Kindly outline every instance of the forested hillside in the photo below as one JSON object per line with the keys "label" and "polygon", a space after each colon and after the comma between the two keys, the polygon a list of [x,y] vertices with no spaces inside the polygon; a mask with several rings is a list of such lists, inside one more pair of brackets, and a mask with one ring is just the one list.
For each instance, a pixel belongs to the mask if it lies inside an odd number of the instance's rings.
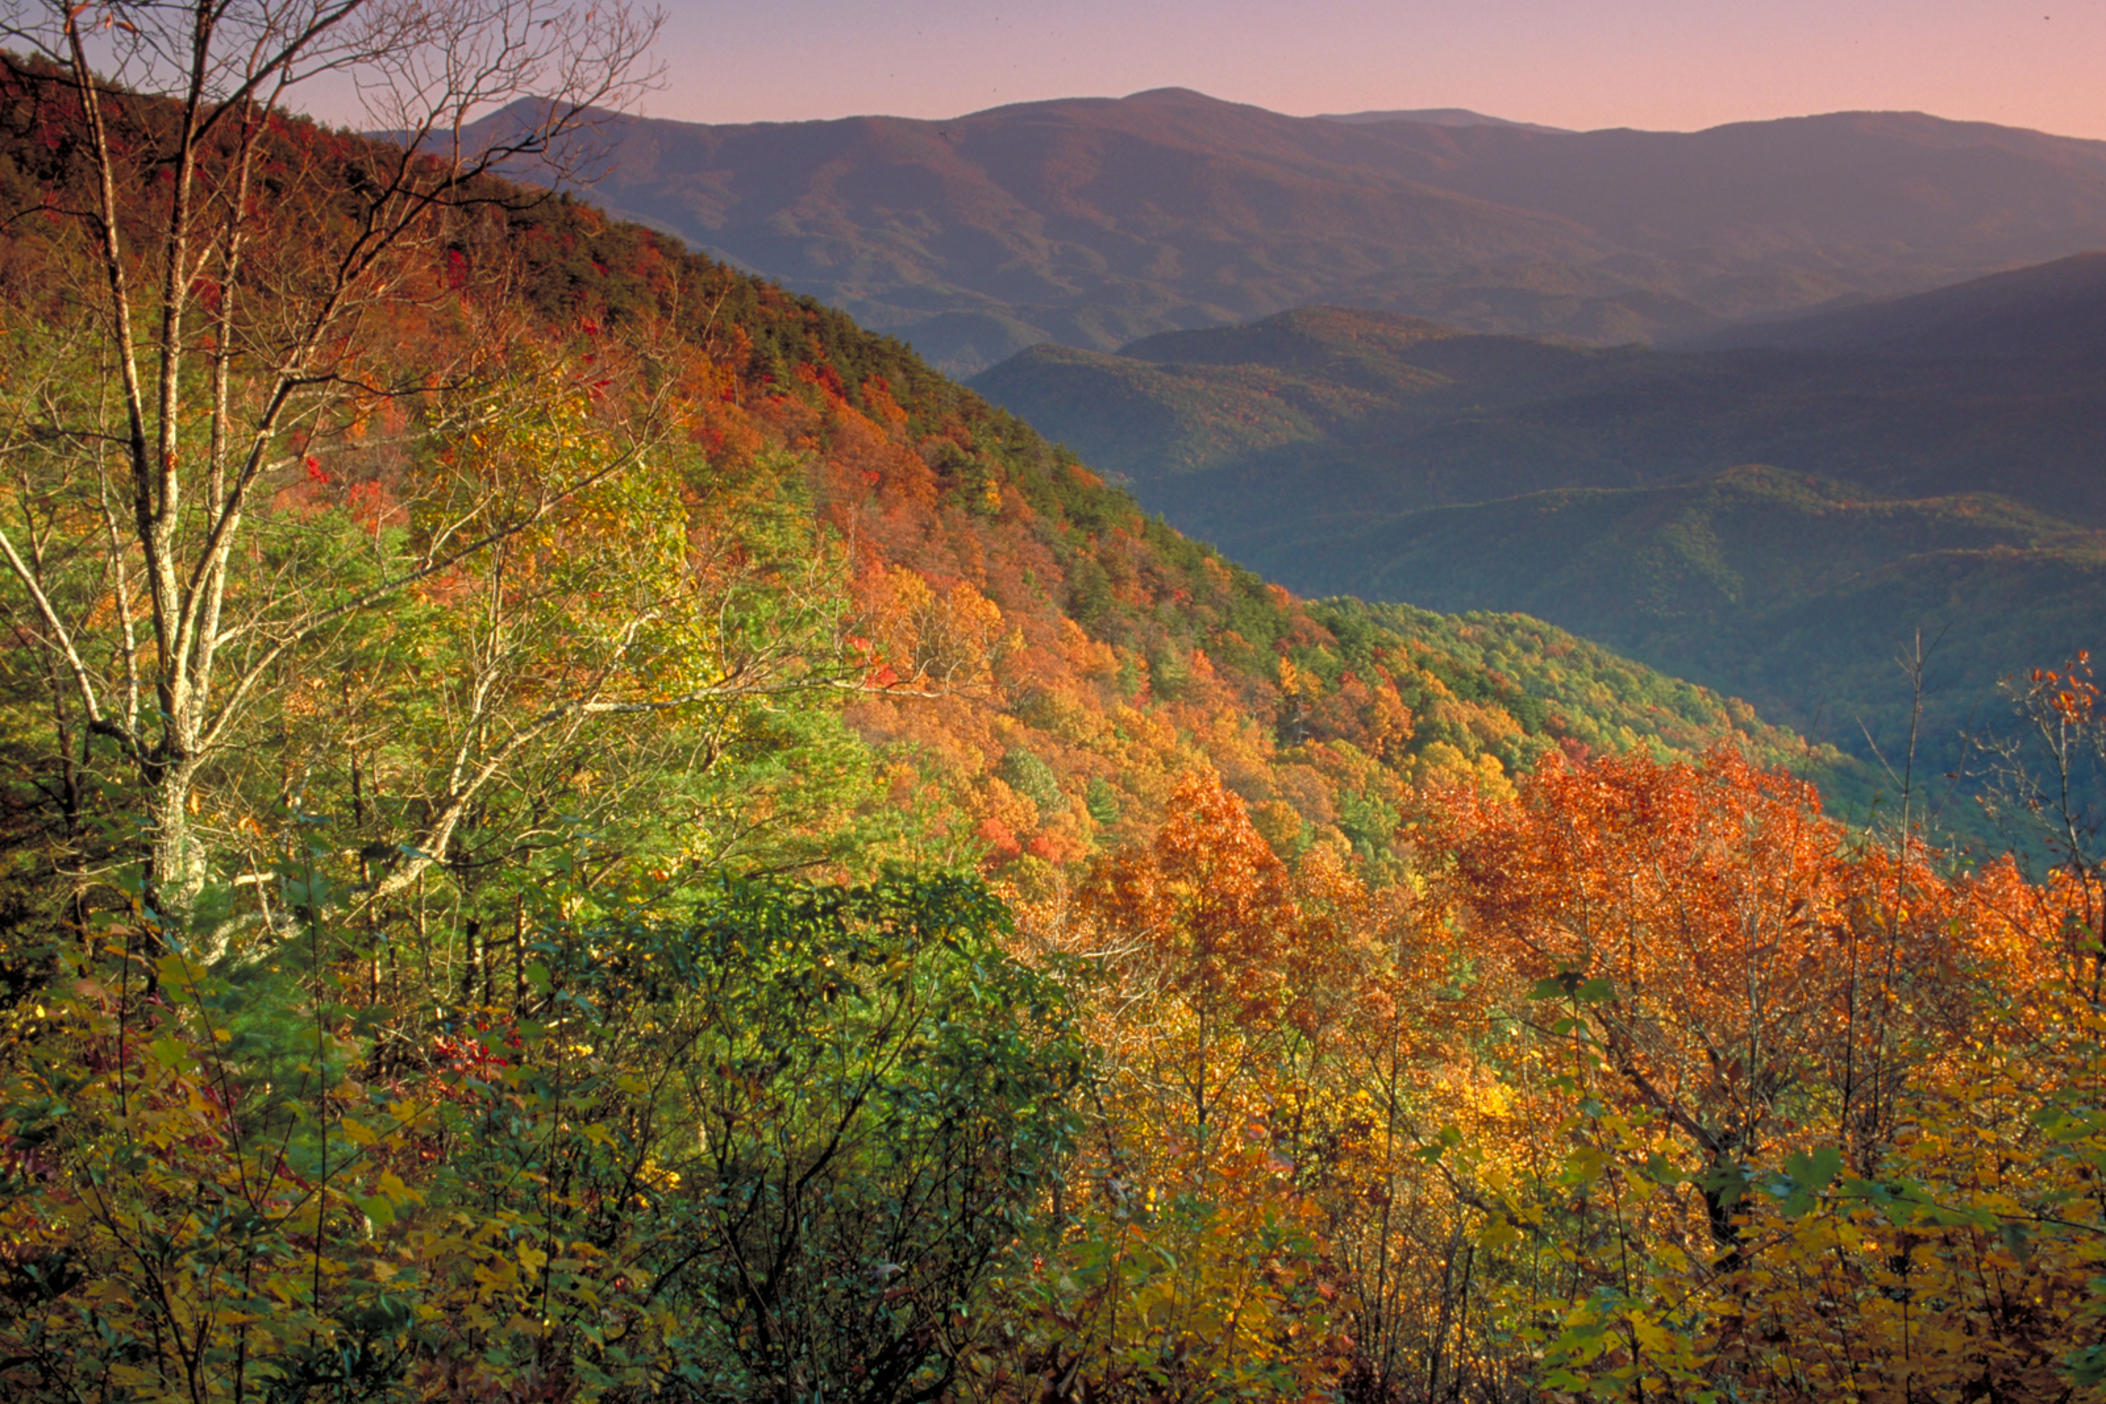
{"label": "forested hillside", "polygon": [[[1427,322],[1335,309],[1301,309],[1244,326],[1150,336],[1116,355],[1040,346],[975,378],[975,386],[1132,485],[1145,503],[1242,562],[1299,590],[1408,601],[1438,610],[1522,610],[1758,705],[1764,713],[1858,754],[1905,752],[1917,702],[1934,776],[1966,768],[1966,735],[1996,732],[2006,712],[1995,691],[2003,678],[2091,645],[2100,630],[2100,568],[2106,557],[2096,424],[2106,420],[2096,348],[2106,329],[2094,259],[2079,259],[1772,330],[1782,348],[1669,353],[1472,335]],[[1929,662],[1921,697],[1896,661],[1921,636]],[[1965,825],[1972,801],[1957,797],[1947,816]]]}
{"label": "forested hillside", "polygon": [[[299,451],[259,475],[278,511],[258,526],[291,534],[239,605],[263,628],[292,631],[351,602],[357,627],[328,628],[258,676],[186,809],[221,805],[228,877],[267,861],[288,806],[353,822],[355,842],[409,868],[488,845],[490,880],[558,810],[625,872],[669,858],[796,869],[865,845],[944,864],[1075,856],[1151,823],[1177,774],[1207,760],[1271,814],[1287,849],[1327,836],[1386,851],[1411,780],[1446,765],[1495,782],[1566,743],[1695,751],[1745,732],[1767,760],[1820,759],[1703,693],[1662,709],[1669,686],[1593,653],[1584,708],[1478,681],[1439,632],[1389,629],[1361,640],[1348,665],[1324,616],[1173,532],[1024,426],[845,318],[577,204],[487,182],[404,257],[362,372],[387,384],[299,427]],[[54,275],[79,255],[63,225],[17,237],[19,388],[32,396],[93,389],[91,351],[49,342],[37,324],[81,325],[88,292]],[[48,92],[18,75],[10,185],[25,208],[81,169],[82,151]],[[101,481],[37,438],[25,409],[18,453],[56,485],[24,500],[30,531],[81,530],[102,511]],[[322,207],[367,149],[308,127],[273,134],[300,173],[281,198]],[[111,564],[86,551],[51,557],[41,593],[89,608]],[[242,755],[267,738],[302,748],[297,782]],[[91,655],[107,697],[131,686],[114,636]],[[80,729],[62,678],[52,745]],[[490,547],[454,560],[433,552],[480,528]],[[463,754],[490,767],[472,795],[451,774]],[[403,389],[426,366],[452,382],[431,392]],[[345,689],[318,712],[311,689],[326,676]],[[637,784],[655,788],[648,814],[624,804]],[[1340,810],[1387,816],[1341,831]],[[75,630],[120,628],[89,610]],[[375,584],[410,582],[368,605]]]}
{"label": "forested hillside", "polygon": [[1222,325],[1318,302],[1422,316],[1483,333],[1569,337],[1607,345],[1700,335],[1734,322],[1911,290],[2106,246],[2106,144],[1910,113],[1847,113],[1727,125],[1696,132],[1561,131],[1408,112],[1299,118],[1176,88],[1107,97],[1022,103],[935,121],[883,116],[725,126],[626,117],[608,127],[600,199],[908,339],[937,365],[968,375],[1043,340],[1107,351],[1152,332]]}
{"label": "forested hillside", "polygon": [[1478,335],[1422,320],[1335,308],[1302,308],[1245,325],[1149,336],[1111,355],[1042,345],[974,378],[973,384],[1101,465],[1182,510],[1213,502],[1214,540],[1276,517],[1284,500],[1367,515],[1480,501],[1552,488],[1621,488],[1686,479],[1749,462],[1820,475],[1889,498],[1990,491],[2091,526],[2106,523],[2091,428],[2102,415],[2098,357],[2085,337],[2106,324],[2106,301],[2058,296],[2052,306],[2005,303],[2003,320],[2026,325],[1971,350],[1962,338],[1915,356],[1837,348],[1673,352]]}
{"label": "forested hillside", "polygon": [[2106,359],[2106,252],[2093,251],[2039,265],[2022,268],[1902,298],[1876,301],[1808,315],[1747,323],[1702,339],[1710,347],[1757,347],[1892,355],[1913,358],[2014,358],[2034,362]]}
{"label": "forested hillside", "polygon": [[[1841,764],[1730,702],[1527,619],[1300,600],[1180,536],[1025,426],[834,311],[418,142],[409,153],[287,117],[243,76],[284,62],[206,24],[193,52],[247,54],[165,101],[91,79],[77,10],[56,10],[48,60],[0,67],[0,381],[5,899],[0,969],[0,1390],[17,1399],[1516,1400],[1554,1395],[1827,1398],[2097,1390],[2105,1139],[2093,1113],[2104,876],[2074,815],[2050,873],[1955,868],[1908,831],[1908,790],[1889,785],[1877,832],[1833,823],[1804,779]],[[2049,748],[2010,756],[2019,802],[2099,759],[2098,696],[2082,663],[2014,689]],[[632,51],[624,10],[488,8],[570,79]],[[289,55],[430,74],[432,36],[321,32]],[[576,110],[558,102],[503,155],[540,155]],[[144,71],[184,48],[142,10]]]}

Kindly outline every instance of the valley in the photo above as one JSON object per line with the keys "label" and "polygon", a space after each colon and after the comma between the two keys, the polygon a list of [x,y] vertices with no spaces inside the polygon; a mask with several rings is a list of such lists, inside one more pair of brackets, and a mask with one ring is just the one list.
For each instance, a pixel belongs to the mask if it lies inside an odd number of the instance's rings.
{"label": "valley", "polygon": [[1589,347],[1474,334],[1380,314],[1311,308],[1236,328],[1146,337],[1116,355],[1042,346],[982,374],[977,387],[1134,484],[1145,504],[1253,566],[1311,594],[1350,594],[1451,610],[1523,610],[1716,688],[1866,758],[1903,751],[1916,691],[1897,659],[1925,642],[1927,725],[1939,774],[1964,768],[1963,734],[1995,727],[1998,680],[2087,648],[2099,628],[2106,480],[2096,426],[2106,421],[2099,336],[2106,327],[2105,256],[2089,255],[1890,304],[1740,329],[1737,339],[1778,344],[1692,351]]}

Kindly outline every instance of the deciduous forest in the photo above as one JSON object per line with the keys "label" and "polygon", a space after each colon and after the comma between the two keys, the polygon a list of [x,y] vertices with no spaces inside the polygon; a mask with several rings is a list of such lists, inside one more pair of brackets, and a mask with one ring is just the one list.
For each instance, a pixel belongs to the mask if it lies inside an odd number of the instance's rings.
{"label": "deciduous forest", "polygon": [[[2106,766],[2106,708],[2084,657],[2007,679],[1992,801],[2030,830],[2019,857],[1950,850],[1918,825],[1906,756],[1881,773],[1533,619],[1299,599],[1173,531],[1025,425],[839,313],[532,184],[647,68],[650,22],[614,4],[244,2],[8,7],[0,104],[0,1395],[18,1400],[1495,1401],[2077,1400],[2106,1395],[2106,856],[2083,804]],[[286,106],[297,82],[348,72],[380,106],[391,141],[316,124]],[[459,144],[469,118],[526,95],[498,146]],[[1870,823],[1829,818],[1822,792],[1855,794]]]}

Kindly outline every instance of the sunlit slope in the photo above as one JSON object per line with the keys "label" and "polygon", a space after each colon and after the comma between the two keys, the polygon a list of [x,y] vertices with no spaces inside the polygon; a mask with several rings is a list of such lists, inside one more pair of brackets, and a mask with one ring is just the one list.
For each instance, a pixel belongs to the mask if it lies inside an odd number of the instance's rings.
{"label": "sunlit slope", "polygon": [[[1288,848],[1333,835],[1375,858],[1390,851],[1416,788],[1444,769],[1494,785],[1558,747],[1698,749],[1736,738],[1767,759],[1821,765],[1797,740],[1706,692],[1670,716],[1653,705],[1665,683],[1602,658],[1595,682],[1554,699],[1515,681],[1473,681],[1441,630],[1366,625],[1349,648],[1323,614],[1176,532],[1013,416],[933,371],[901,342],[864,331],[847,316],[574,201],[491,185],[490,199],[402,272],[402,299],[374,307],[376,361],[405,372],[521,359],[583,384],[602,423],[655,423],[656,459],[678,475],[693,548],[810,620],[839,622],[808,639],[832,668],[854,663],[856,684],[826,694],[854,744],[817,746],[820,722],[760,711],[736,733],[755,774],[744,824],[809,839],[781,850],[742,839],[730,850],[760,855],[887,853],[946,862],[1063,861],[1151,825],[1179,773],[1213,767],[1267,817],[1268,836]],[[280,472],[278,510],[314,512],[443,491],[448,461],[419,462],[352,426]],[[69,133],[30,121],[0,151],[10,189],[60,188],[74,176]],[[294,125],[283,138],[318,174],[288,194],[328,218],[327,170],[361,160],[357,139]],[[26,276],[13,282],[8,313],[22,333],[69,314],[67,284]],[[14,225],[14,268],[60,255]]]}

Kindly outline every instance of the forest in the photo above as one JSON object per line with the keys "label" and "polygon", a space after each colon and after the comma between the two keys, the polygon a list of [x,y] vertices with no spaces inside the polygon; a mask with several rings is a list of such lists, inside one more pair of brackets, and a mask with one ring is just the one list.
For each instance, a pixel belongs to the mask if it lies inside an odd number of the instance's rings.
{"label": "forest", "polygon": [[[2103,358],[2088,337],[2106,335],[2106,256],[2094,253],[1852,311],[1888,339],[1675,350],[1492,337],[1366,310],[1306,307],[1242,326],[1158,334],[1111,355],[1040,345],[968,382],[1134,489],[1146,507],[1299,593],[1340,593],[1446,611],[1518,609],[1667,672],[1751,701],[1765,717],[1866,760],[1904,752],[1914,722],[1935,784],[1917,791],[1943,823],[1971,828],[1969,758],[1966,734],[2001,730],[2001,678],[2095,644],[2106,551],[2096,466]],[[1825,321],[1741,328],[1741,338],[1813,336]],[[1904,683],[1894,661],[1924,639],[1922,689]]]}
{"label": "forest", "polygon": [[[648,71],[650,20],[617,4],[250,2],[8,8],[0,86],[0,1396],[22,1400],[1483,1401],[2086,1400],[2106,1395],[2106,856],[2084,804],[2106,768],[2106,706],[2085,656],[2001,680],[2011,717],[1982,792],[2018,856],[1954,848],[1923,828],[1910,754],[1880,772],[1534,619],[1300,599],[1170,529],[1067,452],[846,316],[509,174],[561,170],[576,130]],[[355,69],[392,142],[313,122],[286,105],[299,80]],[[481,146],[459,140],[477,111],[531,94]]]}

